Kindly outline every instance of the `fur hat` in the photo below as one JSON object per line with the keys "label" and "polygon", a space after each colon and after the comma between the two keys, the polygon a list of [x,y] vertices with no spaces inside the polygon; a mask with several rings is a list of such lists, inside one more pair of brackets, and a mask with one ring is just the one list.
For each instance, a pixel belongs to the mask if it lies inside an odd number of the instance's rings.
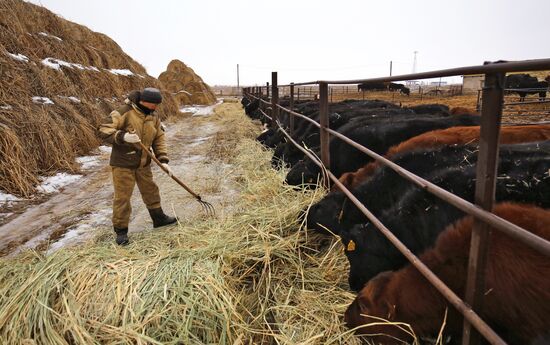
{"label": "fur hat", "polygon": [[141,93],[140,97],[140,101],[141,101],[158,104],[162,102],[162,96],[159,90],[155,88],[149,87],[144,89]]}

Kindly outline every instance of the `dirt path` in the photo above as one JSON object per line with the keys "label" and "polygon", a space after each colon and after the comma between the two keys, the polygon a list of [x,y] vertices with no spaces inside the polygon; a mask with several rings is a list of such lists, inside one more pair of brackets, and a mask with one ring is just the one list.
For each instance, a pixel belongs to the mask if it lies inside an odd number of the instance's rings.
{"label": "dirt path", "polygon": [[[14,254],[25,248],[33,248],[52,251],[64,246],[73,245],[87,241],[102,231],[111,231],[111,208],[113,191],[108,163],[109,153],[105,152],[101,154],[101,164],[89,171],[84,178],[66,187],[60,192],[39,205],[31,206],[7,223],[0,226],[0,255]],[[177,176],[206,200],[213,204],[218,214],[230,211],[231,202],[237,194],[234,184],[231,179],[231,166],[220,161],[211,159],[208,154],[212,147],[212,143],[217,133],[223,132],[223,121],[212,121],[210,114],[183,118],[171,123],[166,123],[170,160],[170,165]],[[204,217],[199,205],[191,196],[158,168],[154,165],[153,173],[161,192],[162,204],[165,212],[172,215],[176,214],[182,223],[190,222],[199,217]],[[130,225],[130,233],[152,229],[152,223],[136,186],[132,199],[133,208]],[[216,107],[214,111],[242,111],[239,103],[222,103]]]}

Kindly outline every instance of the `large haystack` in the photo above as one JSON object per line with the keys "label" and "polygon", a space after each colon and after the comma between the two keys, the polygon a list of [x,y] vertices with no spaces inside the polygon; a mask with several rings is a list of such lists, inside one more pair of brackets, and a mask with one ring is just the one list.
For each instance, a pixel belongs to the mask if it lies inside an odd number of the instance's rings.
{"label": "large haystack", "polygon": [[179,105],[203,104],[208,105],[215,103],[216,98],[210,87],[189,67],[179,60],[172,60],[169,64],[166,71],[159,76],[160,81],[166,90],[171,92],[176,99]]}
{"label": "large haystack", "polygon": [[[102,118],[112,109],[121,104],[126,94],[131,90],[149,86],[160,87],[160,83],[148,75],[143,67],[123,52],[117,44],[104,34],[94,32],[85,27],[63,19],[44,8],[19,0],[1,0],[0,6],[0,73],[2,80],[0,91],[0,155],[6,159],[0,159],[0,190],[17,195],[28,196],[33,194],[38,175],[47,175],[59,170],[74,171],[79,168],[74,164],[76,155],[82,155],[99,144],[95,131]],[[174,100],[170,94],[165,93],[165,100],[159,110],[162,117],[178,111]]]}

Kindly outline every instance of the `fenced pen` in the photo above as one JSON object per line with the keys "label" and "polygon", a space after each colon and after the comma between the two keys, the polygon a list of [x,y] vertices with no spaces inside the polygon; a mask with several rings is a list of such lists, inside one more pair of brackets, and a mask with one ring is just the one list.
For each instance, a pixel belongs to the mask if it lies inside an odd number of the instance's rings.
{"label": "fenced pen", "polygon": [[[495,198],[495,186],[499,149],[499,136],[505,97],[504,81],[506,72],[520,72],[546,70],[550,69],[550,59],[541,59],[515,62],[495,63],[397,76],[367,79],[326,81],[325,80],[278,85],[276,72],[272,73],[271,86],[243,88],[243,95],[260,101],[260,110],[285,137],[320,167],[325,176],[323,183],[327,184],[334,183],[349,199],[453,306],[464,316],[463,345],[479,344],[481,335],[492,344],[507,344],[476,312],[480,310],[484,295],[485,273],[489,243],[489,228],[500,231],[545,255],[550,257],[550,242],[531,233],[526,230],[491,213]],[[455,76],[468,74],[482,74],[486,77],[479,97],[481,121],[479,147],[475,185],[475,202],[471,203],[406,170],[389,160],[328,127],[329,103],[337,92],[346,92],[362,83],[390,82]],[[379,163],[392,169],[406,179],[475,218],[472,234],[465,296],[461,299],[432,272],[383,224],[330,172],[329,140],[331,135],[363,152]],[[310,122],[320,129],[320,160],[293,139],[295,116]],[[320,119],[319,123],[293,110],[294,101],[308,99],[318,99]],[[278,102],[282,94],[290,98],[289,108],[282,107]],[[283,119],[288,118],[288,129],[283,126]]]}

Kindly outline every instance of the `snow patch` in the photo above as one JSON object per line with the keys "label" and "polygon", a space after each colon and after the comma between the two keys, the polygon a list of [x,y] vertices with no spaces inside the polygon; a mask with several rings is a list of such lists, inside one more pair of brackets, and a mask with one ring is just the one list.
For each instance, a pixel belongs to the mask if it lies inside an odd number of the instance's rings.
{"label": "snow patch", "polygon": [[47,67],[58,70],[60,70],[61,66],[66,66],[64,67],[72,68],[71,64],[65,61],[53,58],[46,58],[42,60],[41,63]]}
{"label": "snow patch", "polygon": [[82,175],[73,175],[66,173],[59,173],[55,175],[48,177],[41,177],[42,184],[36,188],[38,191],[47,194],[58,192],[62,188],[82,178]]}
{"label": "snow patch", "polygon": [[98,149],[101,154],[110,154],[112,150],[112,147],[104,145],[100,146],[99,145]]}
{"label": "snow patch", "polygon": [[46,97],[35,96],[31,98],[34,103],[46,105],[50,104],[54,104],[54,102],[50,99]]}
{"label": "snow patch", "polygon": [[58,95],[58,97],[65,99],[67,99],[75,103],[81,103],[81,100],[76,97],[72,96],[64,96]]}
{"label": "snow patch", "polygon": [[13,215],[15,213],[9,212],[7,213],[0,213],[0,221],[2,221],[7,218]]}
{"label": "snow patch", "polygon": [[12,108],[12,106],[8,105],[4,105],[6,106],[0,106],[0,110],[11,110]]}
{"label": "snow patch", "polygon": [[81,219],[78,224],[68,228],[66,233],[59,239],[55,243],[51,244],[47,252],[48,255],[64,247],[85,242],[89,238],[91,238],[95,231],[99,228],[109,223],[111,214],[111,209],[104,209],[95,213],[89,214]]}
{"label": "snow patch", "polygon": [[219,100],[218,102],[212,105],[207,106],[203,105],[196,105],[188,106],[180,108],[180,112],[185,113],[190,113],[194,114],[191,116],[206,116],[211,115],[215,107],[224,102],[222,101],[224,100]]}
{"label": "snow patch", "polygon": [[191,93],[187,91],[182,89],[182,90],[179,91],[174,94],[184,93],[190,96],[192,96],[192,95]]}
{"label": "snow patch", "polygon": [[21,201],[21,199],[11,194],[5,193],[4,193],[0,191],[0,206],[9,207],[11,207],[13,202]]}
{"label": "snow patch", "polygon": [[82,70],[86,70],[99,72],[99,69],[93,66],[84,66],[80,64],[76,63],[73,63],[58,59],[49,57],[42,60],[41,63],[47,67],[58,70],[63,66],[69,68],[76,68]]}
{"label": "snow patch", "polygon": [[45,32],[39,32],[38,34],[43,36],[46,37],[52,38],[57,40],[59,41],[63,41],[62,39],[58,37]]}
{"label": "snow patch", "polygon": [[191,143],[186,146],[190,147],[194,147],[199,145],[209,140],[213,136],[208,136],[206,137],[201,137],[197,138],[191,142]]}
{"label": "snow patch", "polygon": [[22,54],[15,54],[7,52],[7,55],[16,60],[24,62],[28,62],[29,60],[30,59],[26,56]]}
{"label": "snow patch", "polygon": [[111,73],[117,75],[130,76],[134,76],[135,74],[129,70],[127,69],[106,69]]}
{"label": "snow patch", "polygon": [[202,161],[206,158],[204,156],[200,155],[191,155],[193,156],[186,157],[182,160],[186,163],[197,163]]}
{"label": "snow patch", "polygon": [[100,157],[96,156],[84,156],[80,157],[77,157],[75,161],[81,165],[81,169],[86,170],[88,170],[96,166],[100,165]]}

